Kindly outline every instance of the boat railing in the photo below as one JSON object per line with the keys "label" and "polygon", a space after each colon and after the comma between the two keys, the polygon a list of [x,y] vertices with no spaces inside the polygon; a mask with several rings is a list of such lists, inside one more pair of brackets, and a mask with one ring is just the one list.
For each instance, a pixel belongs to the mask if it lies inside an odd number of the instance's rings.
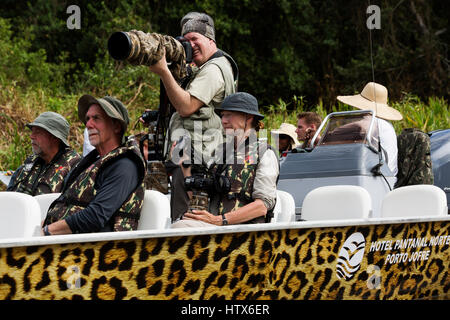
{"label": "boat railing", "polygon": [[[355,186],[349,186],[355,196],[351,199],[338,191],[344,186],[329,186],[324,194],[324,188],[318,188],[312,191],[311,201],[316,203],[304,207],[304,221],[294,221],[295,209],[292,197],[289,193],[279,191],[277,195],[278,203],[275,209],[275,218],[271,223],[205,227],[201,228],[189,228],[171,229],[163,215],[170,216],[170,206],[167,196],[156,191],[148,190],[149,198],[145,202],[144,207],[149,209],[147,213],[153,216],[159,216],[158,223],[162,223],[159,227],[147,228],[142,227],[135,231],[111,232],[51,236],[47,237],[41,236],[40,230],[41,220],[41,209],[35,197],[15,192],[0,192],[1,205],[0,210],[0,247],[21,246],[34,246],[58,243],[67,243],[118,240],[178,236],[204,235],[222,233],[249,232],[272,230],[314,228],[337,226],[396,223],[450,220],[445,193],[438,187],[431,185],[415,185],[396,189],[387,194],[382,204],[382,216],[375,218],[370,215],[371,208],[370,197],[365,189]],[[352,213],[345,212],[358,201],[363,201],[360,208]],[[164,207],[150,207],[148,201],[153,201],[164,206],[165,210],[157,210]],[[324,210],[325,214],[318,214],[317,208]],[[308,213],[309,207],[314,208]],[[337,201],[340,197],[344,201]],[[332,205],[325,208],[325,204]]]}
{"label": "boat railing", "polygon": [[157,230],[144,230],[113,232],[105,232],[46,236],[24,237],[7,238],[0,239],[0,248],[34,246],[40,246],[58,244],[81,243],[112,241],[143,240],[153,238],[181,237],[198,236],[209,236],[217,234],[244,233],[260,232],[276,230],[305,229],[315,228],[356,226],[383,225],[424,222],[450,221],[450,216],[434,215],[436,216],[416,217],[397,217],[354,219],[340,219],[316,221],[306,221],[284,222],[257,224],[246,224],[227,226],[219,226],[196,228],[184,228]]}

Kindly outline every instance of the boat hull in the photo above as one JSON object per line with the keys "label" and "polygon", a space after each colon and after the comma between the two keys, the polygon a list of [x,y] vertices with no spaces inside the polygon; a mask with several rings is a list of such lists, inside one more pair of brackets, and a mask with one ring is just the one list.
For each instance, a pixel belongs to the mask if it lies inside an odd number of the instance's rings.
{"label": "boat hull", "polygon": [[159,233],[126,232],[122,238],[116,233],[108,239],[108,234],[97,234],[95,238],[77,238],[73,236],[40,237],[34,242],[4,242],[0,250],[0,299],[188,299],[431,299],[449,299],[450,278],[449,265],[450,221],[446,218],[434,221],[404,221],[366,222],[328,223],[327,227],[316,223],[298,222],[290,224],[209,228],[202,231],[170,231]]}

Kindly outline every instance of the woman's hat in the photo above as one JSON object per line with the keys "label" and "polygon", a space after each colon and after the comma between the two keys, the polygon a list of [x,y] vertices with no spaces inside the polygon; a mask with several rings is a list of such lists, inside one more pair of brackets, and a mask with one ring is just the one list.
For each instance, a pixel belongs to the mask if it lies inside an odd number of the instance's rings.
{"label": "woman's hat", "polygon": [[281,134],[287,135],[292,138],[293,142],[293,147],[300,144],[298,140],[297,139],[296,127],[294,125],[287,123],[282,123],[279,129],[271,130],[271,134],[274,135],[283,135]]}
{"label": "woman's hat", "polygon": [[387,88],[382,85],[373,82],[369,82],[364,88],[360,94],[348,96],[338,96],[337,99],[342,102],[362,110],[374,110],[377,117],[387,120],[400,120],[403,118],[400,112],[393,108],[387,105],[388,92]]}

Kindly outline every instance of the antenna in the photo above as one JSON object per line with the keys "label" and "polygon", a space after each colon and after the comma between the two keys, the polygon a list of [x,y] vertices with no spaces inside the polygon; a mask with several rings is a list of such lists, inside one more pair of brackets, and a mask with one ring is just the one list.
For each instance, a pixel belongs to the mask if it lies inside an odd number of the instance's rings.
{"label": "antenna", "polygon": [[[369,27],[369,36],[370,54],[371,64],[372,78],[372,82],[375,83],[374,69],[373,54],[372,42],[372,38],[371,34],[372,28]],[[375,115],[379,114],[378,113],[377,106],[377,100],[376,95],[375,86],[373,86],[373,91],[375,102]],[[368,4],[370,8],[371,5],[370,0],[368,0]]]}
{"label": "antenna", "polygon": [[[384,179],[388,186],[391,191],[392,189],[390,185],[385,176],[381,173],[381,168],[384,163],[382,156],[382,150],[381,143],[380,132],[378,124],[378,120],[377,119],[376,124],[378,128],[378,144],[379,160],[378,164],[374,166],[371,170],[372,173],[376,176],[381,175]],[[372,28],[369,27],[369,36],[370,54],[371,64],[372,78],[372,82],[375,84],[374,68],[373,57],[372,36],[371,34]],[[378,113],[377,106],[377,102],[375,86],[374,84],[373,87],[373,91],[375,107],[375,115],[376,117]],[[370,0],[368,0],[368,4],[370,8],[370,5],[371,7]]]}

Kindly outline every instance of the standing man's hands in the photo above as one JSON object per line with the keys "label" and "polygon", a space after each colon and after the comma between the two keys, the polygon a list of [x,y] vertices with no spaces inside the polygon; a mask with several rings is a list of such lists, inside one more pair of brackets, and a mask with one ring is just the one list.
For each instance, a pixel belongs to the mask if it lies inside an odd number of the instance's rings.
{"label": "standing man's hands", "polygon": [[163,48],[163,54],[161,59],[153,65],[151,66],[149,66],[149,70],[154,73],[160,76],[161,77],[165,74],[163,73],[169,72],[170,74],[170,70],[168,68],[165,51],[165,48]]}

